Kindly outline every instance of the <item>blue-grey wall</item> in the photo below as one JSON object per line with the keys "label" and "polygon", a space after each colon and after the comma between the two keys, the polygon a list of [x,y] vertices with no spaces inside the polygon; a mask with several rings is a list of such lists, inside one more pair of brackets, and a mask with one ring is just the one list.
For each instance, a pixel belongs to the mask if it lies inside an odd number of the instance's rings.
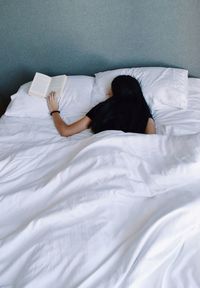
{"label": "blue-grey wall", "polygon": [[122,67],[160,65],[187,68],[191,75],[200,77],[200,0],[194,0],[18,0],[0,0],[0,66],[0,88],[1,102],[8,102],[9,96],[23,83],[31,80],[35,72],[38,71],[52,75],[65,73],[70,74],[85,74],[89,75],[102,70]]}

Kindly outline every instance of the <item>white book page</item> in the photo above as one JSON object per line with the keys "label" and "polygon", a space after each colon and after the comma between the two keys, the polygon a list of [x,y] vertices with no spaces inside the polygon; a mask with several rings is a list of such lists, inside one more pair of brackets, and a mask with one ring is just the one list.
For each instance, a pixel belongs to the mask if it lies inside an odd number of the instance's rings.
{"label": "white book page", "polygon": [[56,92],[56,96],[59,97],[60,97],[62,93],[66,82],[67,76],[65,75],[58,75],[60,76],[55,76],[51,78],[51,80],[47,93],[46,97],[51,91],[55,91]]}
{"label": "white book page", "polygon": [[50,85],[51,77],[48,76],[44,74],[40,73],[37,72],[35,75],[30,88],[29,91],[29,95],[33,95],[37,96],[44,97],[46,96],[49,85]]}

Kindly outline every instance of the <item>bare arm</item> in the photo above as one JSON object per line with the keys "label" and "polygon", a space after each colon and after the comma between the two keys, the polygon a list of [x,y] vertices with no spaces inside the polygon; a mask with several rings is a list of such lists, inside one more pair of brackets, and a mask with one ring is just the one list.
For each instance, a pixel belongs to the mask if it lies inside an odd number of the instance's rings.
{"label": "bare arm", "polygon": [[156,129],[154,120],[151,118],[149,118],[147,124],[145,131],[146,134],[156,134]]}
{"label": "bare arm", "polygon": [[[64,122],[59,113],[55,112],[57,113],[53,113],[52,116],[54,123],[55,126],[61,136],[70,136],[80,132],[88,128],[91,122],[91,120],[90,118],[86,116],[79,120],[69,125]],[[50,112],[58,110],[58,103],[56,97],[55,92],[51,92],[48,96],[47,98],[47,102],[49,109]]]}
{"label": "bare arm", "polygon": [[61,117],[59,113],[54,113],[52,116],[54,123],[55,126],[61,136],[70,136],[80,132],[88,128],[91,121],[89,117],[86,116],[79,120],[69,125],[64,122]]}

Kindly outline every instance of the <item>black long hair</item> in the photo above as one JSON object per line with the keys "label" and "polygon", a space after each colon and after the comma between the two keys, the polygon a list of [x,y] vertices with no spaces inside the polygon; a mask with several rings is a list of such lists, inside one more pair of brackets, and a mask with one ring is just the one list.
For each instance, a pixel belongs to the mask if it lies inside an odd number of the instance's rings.
{"label": "black long hair", "polygon": [[119,99],[120,97],[120,100],[124,100],[128,98],[132,101],[134,102],[142,100],[143,96],[143,95],[140,84],[139,84],[138,80],[129,75],[121,75],[114,78],[114,79],[111,84],[111,85],[113,96],[114,97]]}
{"label": "black long hair", "polygon": [[[140,108],[143,105],[147,105],[143,95],[141,87],[137,79],[129,75],[120,75],[113,79],[111,85],[112,93],[113,95],[105,101],[99,104],[98,103],[98,108],[96,116],[91,125],[93,132],[97,133],[102,130],[102,125],[103,125],[109,122],[116,123],[115,119],[119,119],[119,109],[116,108],[128,103],[128,105],[135,105]],[[115,129],[115,127],[112,128]]]}

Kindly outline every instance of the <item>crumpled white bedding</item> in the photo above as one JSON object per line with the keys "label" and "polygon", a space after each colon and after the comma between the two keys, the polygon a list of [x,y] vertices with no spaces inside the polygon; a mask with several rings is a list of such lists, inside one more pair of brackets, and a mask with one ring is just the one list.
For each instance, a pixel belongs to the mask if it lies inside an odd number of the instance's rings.
{"label": "crumpled white bedding", "polygon": [[148,135],[125,133],[118,131],[107,131],[94,135],[87,131],[71,137],[63,138],[58,135],[50,119],[44,119],[39,122],[31,119],[8,117],[4,116],[0,121],[0,274],[0,287],[31,288],[48,288],[52,287],[61,288],[155,288],[200,287],[200,276],[199,272],[200,254],[200,132],[189,135]]}

